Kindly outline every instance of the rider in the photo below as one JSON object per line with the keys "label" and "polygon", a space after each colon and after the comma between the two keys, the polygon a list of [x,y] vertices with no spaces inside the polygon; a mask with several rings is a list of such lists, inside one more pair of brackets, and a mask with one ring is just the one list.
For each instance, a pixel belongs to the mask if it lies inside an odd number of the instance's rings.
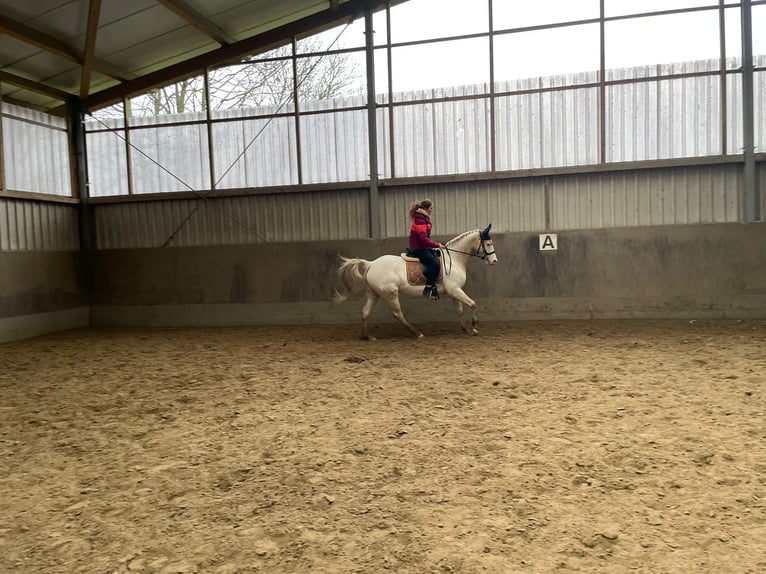
{"label": "rider", "polygon": [[410,207],[409,214],[412,221],[409,239],[410,253],[420,260],[424,267],[424,273],[427,284],[422,294],[429,300],[439,299],[436,284],[439,272],[439,261],[435,249],[444,248],[444,244],[433,241],[430,237],[432,226],[430,217],[434,207],[433,202],[429,199],[424,199],[418,202],[414,202]]}

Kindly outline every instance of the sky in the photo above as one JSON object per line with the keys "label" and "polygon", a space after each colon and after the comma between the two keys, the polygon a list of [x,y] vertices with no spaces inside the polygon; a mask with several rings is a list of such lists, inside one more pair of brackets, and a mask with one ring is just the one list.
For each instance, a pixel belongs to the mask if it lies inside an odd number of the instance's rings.
{"label": "sky", "polygon": [[[718,10],[709,10],[684,14],[648,17],[607,22],[605,29],[606,68],[619,68],[714,58],[720,54]],[[502,35],[495,37],[495,81],[599,70],[599,24],[583,25]],[[489,82],[488,41],[484,38],[393,48],[393,88],[394,92]],[[488,26],[488,5],[480,0],[410,0],[391,9],[392,42],[397,43],[455,35],[485,32]],[[496,30],[531,26],[599,17],[599,0],[494,0],[493,15]],[[716,0],[605,0],[606,17],[662,10],[717,5]],[[726,10],[726,56],[741,56],[740,9],[730,8]],[[766,5],[753,6],[754,54],[766,54]],[[347,27],[340,41],[345,48],[364,45],[364,20],[360,19]],[[376,59],[376,92],[387,84],[385,51],[379,50]],[[376,45],[386,41],[385,12],[376,14],[374,22]],[[357,57],[364,70],[364,55],[358,53]],[[334,39],[338,30],[326,33]]]}

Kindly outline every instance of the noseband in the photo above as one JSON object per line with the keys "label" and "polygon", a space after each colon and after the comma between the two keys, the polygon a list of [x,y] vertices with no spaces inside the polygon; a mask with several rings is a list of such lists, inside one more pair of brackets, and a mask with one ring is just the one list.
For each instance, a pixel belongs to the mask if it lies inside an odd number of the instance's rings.
{"label": "noseband", "polygon": [[487,250],[485,244],[485,240],[481,238],[480,245],[480,246],[482,253],[481,255],[476,255],[478,256],[483,260],[484,260],[488,257],[495,254],[495,251],[489,252]]}

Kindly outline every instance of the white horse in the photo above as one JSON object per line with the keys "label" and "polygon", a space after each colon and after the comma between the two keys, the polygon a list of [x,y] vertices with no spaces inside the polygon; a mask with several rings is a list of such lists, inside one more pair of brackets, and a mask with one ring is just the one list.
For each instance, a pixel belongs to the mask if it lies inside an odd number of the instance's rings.
{"label": "white horse", "polygon": [[[337,272],[344,292],[335,291],[335,302],[343,302],[362,287],[366,288],[366,301],[362,310],[362,339],[375,340],[368,332],[367,320],[373,308],[381,297],[387,303],[396,319],[418,338],[423,337],[422,333],[404,318],[398,296],[422,297],[424,281],[414,285],[408,277],[407,262],[401,255],[384,255],[372,261],[356,258],[340,257],[341,263]],[[452,298],[459,316],[462,329],[468,334],[477,334],[477,304],[461,289],[465,283],[468,260],[477,256],[487,264],[494,265],[497,261],[493,243],[489,233],[491,224],[485,229],[465,232],[447,242],[440,253],[441,277],[438,285],[439,293]],[[468,327],[463,316],[463,305],[467,305],[472,311],[472,324]]]}

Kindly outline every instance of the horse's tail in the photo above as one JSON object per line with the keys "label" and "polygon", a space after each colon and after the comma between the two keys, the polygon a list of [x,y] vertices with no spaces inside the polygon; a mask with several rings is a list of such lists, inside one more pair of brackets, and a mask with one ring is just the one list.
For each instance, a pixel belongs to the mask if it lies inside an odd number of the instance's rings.
{"label": "horse's tail", "polygon": [[371,262],[358,258],[347,258],[339,256],[341,263],[338,269],[338,275],[341,285],[341,291],[336,289],[334,299],[337,304],[346,301],[356,292],[366,285],[365,274]]}

